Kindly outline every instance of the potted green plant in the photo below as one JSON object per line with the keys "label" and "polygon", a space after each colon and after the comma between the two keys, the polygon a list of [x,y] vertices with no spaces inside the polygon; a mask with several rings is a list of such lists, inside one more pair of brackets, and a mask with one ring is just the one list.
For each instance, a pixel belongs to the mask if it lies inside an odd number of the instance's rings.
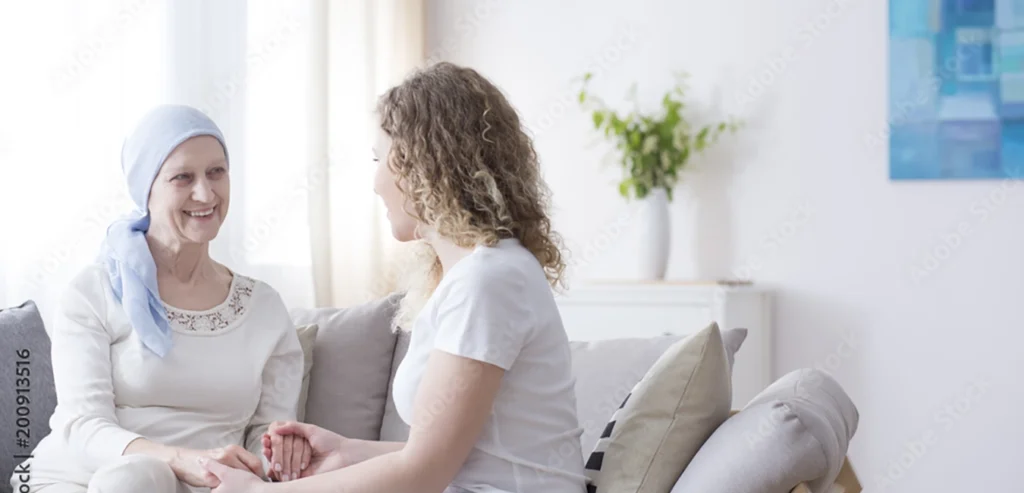
{"label": "potted green plant", "polygon": [[626,200],[643,200],[642,233],[641,277],[652,280],[663,279],[666,271],[670,245],[668,205],[673,201],[673,192],[680,179],[680,175],[693,158],[718,142],[719,137],[727,132],[734,132],[742,125],[734,119],[697,125],[685,115],[688,73],[679,73],[676,82],[662,97],[657,112],[642,112],[636,96],[636,84],[629,90],[634,107],[625,114],[612,109],[599,98],[588,91],[592,74],[586,73],[578,97],[582,107],[590,112],[594,128],[614,143],[623,175],[618,187],[619,194]]}

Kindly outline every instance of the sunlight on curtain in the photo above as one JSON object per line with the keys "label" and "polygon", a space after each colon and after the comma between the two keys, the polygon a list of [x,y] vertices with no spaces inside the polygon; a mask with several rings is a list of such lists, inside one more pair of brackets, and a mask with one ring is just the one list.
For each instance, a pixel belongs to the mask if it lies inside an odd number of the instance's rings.
{"label": "sunlight on curtain", "polygon": [[247,179],[244,184],[249,199],[246,214],[244,241],[240,244],[246,263],[310,266],[307,215],[307,173],[312,157],[307,140],[311,129],[308,121],[310,110],[304,89],[309,79],[309,15],[300,2],[279,3],[255,2],[249,6],[246,120]]}
{"label": "sunlight on curtain", "polygon": [[309,144],[311,107],[306,90],[310,79],[311,13],[308,1],[274,2],[249,2],[248,12],[245,94],[245,179],[239,186],[244,187],[243,223],[240,236],[232,245],[232,258],[278,290],[291,307],[312,306],[312,267],[310,253],[309,208],[309,174],[315,157]]}
{"label": "sunlight on curtain", "polygon": [[397,0],[341,0],[324,4],[326,23],[320,31],[327,48],[320,63],[327,82],[322,88],[328,103],[325,116],[328,159],[324,170],[329,178],[325,187],[319,190],[321,201],[329,204],[328,214],[313,226],[314,265],[319,275],[316,285],[316,301],[318,305],[346,306],[386,294],[395,287],[392,268],[398,248],[392,237],[381,203],[373,191],[374,164],[372,149],[376,135],[373,112],[377,97],[424,61],[424,9],[421,1]]}
{"label": "sunlight on curtain", "polygon": [[418,1],[304,0],[289,2],[250,2],[247,7],[247,75],[245,85],[245,213],[240,237],[233,242],[232,259],[278,288],[290,306],[346,306],[385,294],[393,284],[387,282],[386,272],[393,244],[380,201],[373,191],[372,112],[376,97],[422,58],[422,8]]}
{"label": "sunlight on curtain", "polygon": [[227,137],[231,162],[231,203],[227,220],[211,247],[211,257],[237,272],[264,281],[277,291],[291,309],[312,305],[312,267],[310,258],[308,192],[307,176],[312,159],[307,140],[311,128],[307,123],[310,109],[304,85],[309,78],[310,14],[309,1],[177,0],[170,6],[170,100],[199,107],[219,124]]}
{"label": "sunlight on curtain", "polygon": [[4,2],[0,7],[0,44],[4,52],[5,76],[0,79],[0,105],[4,114],[0,121],[0,179],[4,184],[0,199],[4,229],[0,259],[0,306],[16,305],[33,298],[47,318],[68,281],[94,259],[108,223],[131,209],[120,170],[120,148],[124,137],[139,116],[164,96],[164,0],[100,0],[85,2],[66,0],[43,2]]}

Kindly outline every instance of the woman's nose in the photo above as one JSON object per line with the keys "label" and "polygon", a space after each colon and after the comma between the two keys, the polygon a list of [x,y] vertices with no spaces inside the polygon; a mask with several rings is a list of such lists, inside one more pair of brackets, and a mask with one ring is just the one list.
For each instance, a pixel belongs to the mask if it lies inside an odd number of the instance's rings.
{"label": "woman's nose", "polygon": [[192,198],[194,201],[204,203],[209,202],[214,198],[214,194],[211,185],[205,180],[202,179],[197,181],[193,189]]}

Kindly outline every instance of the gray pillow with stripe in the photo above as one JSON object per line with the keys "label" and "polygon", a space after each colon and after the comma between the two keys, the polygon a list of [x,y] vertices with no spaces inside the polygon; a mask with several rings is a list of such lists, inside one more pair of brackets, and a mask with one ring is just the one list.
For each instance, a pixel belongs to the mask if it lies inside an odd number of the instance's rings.
{"label": "gray pillow with stripe", "polygon": [[[591,341],[571,341],[574,375],[576,379],[577,411],[579,422],[584,431],[581,437],[581,445],[585,455],[593,450],[601,433],[606,427],[613,414],[621,405],[624,399],[666,350],[685,336],[677,335],[642,338],[625,338]],[[746,328],[734,328],[722,332],[731,371],[736,354],[742,347],[748,332]]]}
{"label": "gray pillow with stripe", "polygon": [[729,415],[732,397],[731,372],[726,348],[717,323],[712,322],[709,326],[672,344],[660,357],[626,397],[606,425],[585,465],[589,493],[664,493],[670,489],[704,442]]}

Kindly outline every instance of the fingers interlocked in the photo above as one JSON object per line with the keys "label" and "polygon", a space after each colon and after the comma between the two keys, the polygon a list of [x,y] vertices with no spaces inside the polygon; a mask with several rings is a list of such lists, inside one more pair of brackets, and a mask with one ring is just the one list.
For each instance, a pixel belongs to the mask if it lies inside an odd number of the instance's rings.
{"label": "fingers interlocked", "polygon": [[300,435],[284,434],[275,431],[281,424],[275,423],[276,426],[271,426],[269,431],[263,435],[263,452],[270,464],[271,472],[271,478],[277,481],[290,481],[304,477],[303,473],[308,466],[311,458],[312,448],[306,439]]}

